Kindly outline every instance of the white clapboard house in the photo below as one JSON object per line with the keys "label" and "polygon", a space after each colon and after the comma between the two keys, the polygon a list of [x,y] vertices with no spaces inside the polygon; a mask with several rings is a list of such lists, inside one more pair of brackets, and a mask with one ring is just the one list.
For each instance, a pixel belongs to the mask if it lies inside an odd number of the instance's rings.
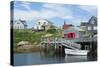
{"label": "white clapboard house", "polygon": [[39,31],[44,31],[49,29],[53,26],[51,22],[45,19],[39,19],[41,20],[37,20],[35,23],[34,30]]}
{"label": "white clapboard house", "polygon": [[20,20],[17,20],[13,21],[13,28],[16,29],[26,29],[27,27],[26,21],[24,20],[18,19]]}

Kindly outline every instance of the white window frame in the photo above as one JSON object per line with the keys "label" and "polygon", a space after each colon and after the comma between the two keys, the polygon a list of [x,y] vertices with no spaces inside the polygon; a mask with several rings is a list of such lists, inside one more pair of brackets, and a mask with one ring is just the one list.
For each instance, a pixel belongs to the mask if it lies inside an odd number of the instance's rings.
{"label": "white window frame", "polygon": [[92,27],[88,26],[88,30],[91,30],[91,28]]}
{"label": "white window frame", "polygon": [[95,26],[92,28],[95,30],[97,30],[97,27]]}

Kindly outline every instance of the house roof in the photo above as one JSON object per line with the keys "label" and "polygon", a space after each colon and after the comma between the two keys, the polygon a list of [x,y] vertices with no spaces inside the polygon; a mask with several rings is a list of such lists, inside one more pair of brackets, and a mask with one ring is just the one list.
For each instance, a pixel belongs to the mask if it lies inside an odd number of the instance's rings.
{"label": "house roof", "polygon": [[52,22],[46,19],[37,19],[37,21],[42,21],[40,20],[44,21],[49,22],[47,23],[54,24]]}
{"label": "house roof", "polygon": [[87,26],[91,25],[91,22],[94,21],[94,25],[97,25],[97,17],[93,16],[88,20],[90,21],[86,22],[82,22],[81,25],[82,26]]}
{"label": "house roof", "polygon": [[26,25],[26,21],[24,20],[19,19],[19,20],[22,24]]}
{"label": "house roof", "polygon": [[63,29],[69,29],[67,28],[74,26],[71,24],[66,24],[65,20],[64,22]]}
{"label": "house roof", "polygon": [[88,23],[89,23],[90,25],[93,20],[94,22],[97,26],[97,17],[93,16],[89,19]]}
{"label": "house roof", "polygon": [[[15,20],[15,22],[19,21],[21,23],[25,26],[27,26],[26,21],[21,19],[17,20]],[[13,23],[14,19],[13,21],[12,19],[12,25]]]}

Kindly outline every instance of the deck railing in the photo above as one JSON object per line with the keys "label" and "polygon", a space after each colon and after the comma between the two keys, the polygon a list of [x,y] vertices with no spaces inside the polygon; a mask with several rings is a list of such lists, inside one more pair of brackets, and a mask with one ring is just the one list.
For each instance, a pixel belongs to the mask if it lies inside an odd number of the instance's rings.
{"label": "deck railing", "polygon": [[42,39],[41,44],[46,45],[53,45],[57,46],[55,45],[61,46],[62,45],[66,47],[74,48],[77,49],[75,48],[80,49],[81,49],[81,44],[75,43],[78,42],[96,42],[98,40],[96,38],[92,39],[94,38],[82,38],[78,39],[80,38],[70,39],[58,38],[60,39],[56,38],[53,39],[49,38],[50,39],[46,38],[46,39]]}
{"label": "deck railing", "polygon": [[98,40],[95,38],[81,38],[69,39],[60,38],[58,39],[54,38],[56,39],[51,39],[45,38],[47,39],[43,39],[42,42],[93,42],[91,41],[96,42]]}

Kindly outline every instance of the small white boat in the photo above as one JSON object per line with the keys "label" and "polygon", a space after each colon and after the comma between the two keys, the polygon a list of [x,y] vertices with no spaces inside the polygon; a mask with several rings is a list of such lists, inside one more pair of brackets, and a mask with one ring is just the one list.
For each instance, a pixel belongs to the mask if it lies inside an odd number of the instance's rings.
{"label": "small white boat", "polygon": [[78,56],[80,55],[83,56],[81,55],[86,56],[87,55],[89,51],[88,50],[84,50],[72,49],[65,48],[65,54],[70,55],[77,55],[75,56],[79,55]]}

